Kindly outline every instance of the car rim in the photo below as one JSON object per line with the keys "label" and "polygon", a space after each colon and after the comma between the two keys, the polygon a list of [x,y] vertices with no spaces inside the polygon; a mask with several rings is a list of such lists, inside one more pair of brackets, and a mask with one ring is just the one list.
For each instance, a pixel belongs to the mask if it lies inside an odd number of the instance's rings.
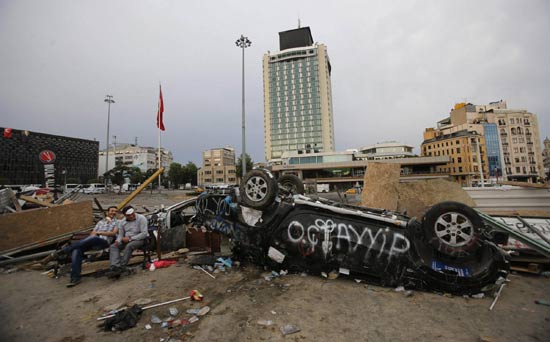
{"label": "car rim", "polygon": [[283,182],[281,185],[289,191],[294,193],[297,192],[297,186],[294,184],[290,182]]}
{"label": "car rim", "polygon": [[473,239],[474,233],[473,223],[463,214],[455,212],[449,212],[439,216],[436,221],[434,229],[437,236],[443,243],[452,247],[460,247],[468,244]]}
{"label": "car rim", "polygon": [[247,197],[253,201],[257,202],[263,200],[267,195],[268,188],[267,183],[263,178],[259,177],[251,177],[246,184],[246,193]]}

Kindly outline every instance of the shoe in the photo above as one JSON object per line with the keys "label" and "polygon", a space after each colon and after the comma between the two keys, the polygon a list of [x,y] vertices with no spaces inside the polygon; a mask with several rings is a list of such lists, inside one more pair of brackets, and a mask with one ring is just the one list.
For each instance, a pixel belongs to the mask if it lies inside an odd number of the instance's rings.
{"label": "shoe", "polygon": [[71,280],[67,285],[66,283],[66,287],[70,288],[75,286],[79,284],[81,281],[81,279],[71,279]]}
{"label": "shoe", "polygon": [[116,279],[120,278],[122,271],[122,270],[120,267],[116,266],[111,266],[110,270],[105,273],[106,276],[110,279]]}

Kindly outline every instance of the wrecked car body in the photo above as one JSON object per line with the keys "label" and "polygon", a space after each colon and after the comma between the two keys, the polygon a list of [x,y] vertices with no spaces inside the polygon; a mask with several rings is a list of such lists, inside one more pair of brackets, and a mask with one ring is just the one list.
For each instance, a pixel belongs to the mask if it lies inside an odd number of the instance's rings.
{"label": "wrecked car body", "polygon": [[432,207],[420,221],[395,212],[378,209],[354,206],[319,198],[314,199],[297,194],[304,188],[298,179],[276,180],[267,170],[253,170],[245,176],[240,187],[231,196],[205,192],[196,199],[196,211],[192,223],[231,237],[233,256],[260,265],[297,272],[316,274],[333,270],[385,286],[403,286],[407,288],[461,294],[473,294],[490,289],[507,277],[509,266],[506,254],[493,242],[492,232],[486,230],[481,219],[474,210],[460,203],[444,202]]}

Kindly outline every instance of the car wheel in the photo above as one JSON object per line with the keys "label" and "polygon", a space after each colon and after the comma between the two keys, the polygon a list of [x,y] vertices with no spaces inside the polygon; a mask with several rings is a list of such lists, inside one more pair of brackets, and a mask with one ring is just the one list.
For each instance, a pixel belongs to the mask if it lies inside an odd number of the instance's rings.
{"label": "car wheel", "polygon": [[276,197],[278,189],[277,183],[271,174],[263,170],[256,169],[251,171],[246,174],[242,181],[239,189],[240,191],[241,202],[246,206],[256,209],[262,209],[271,205]]}
{"label": "car wheel", "polygon": [[287,174],[289,175],[284,175],[279,178],[278,182],[280,186],[293,193],[294,194],[299,194],[303,195],[305,191],[303,182],[300,178],[294,175],[293,175]]}
{"label": "car wheel", "polygon": [[423,229],[429,243],[439,251],[444,254],[454,257],[472,253],[479,247],[480,229],[483,225],[483,222],[479,215],[471,208],[461,203],[455,202],[442,202],[429,209],[424,216],[423,223]]}

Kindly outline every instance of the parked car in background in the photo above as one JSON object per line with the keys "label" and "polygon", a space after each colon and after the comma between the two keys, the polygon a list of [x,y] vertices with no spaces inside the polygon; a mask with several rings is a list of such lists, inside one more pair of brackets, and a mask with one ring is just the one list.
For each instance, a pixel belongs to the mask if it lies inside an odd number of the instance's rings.
{"label": "parked car in background", "polygon": [[84,193],[87,194],[101,194],[106,192],[106,188],[104,184],[98,183],[91,183],[93,184],[89,184],[88,187],[84,188]]}

